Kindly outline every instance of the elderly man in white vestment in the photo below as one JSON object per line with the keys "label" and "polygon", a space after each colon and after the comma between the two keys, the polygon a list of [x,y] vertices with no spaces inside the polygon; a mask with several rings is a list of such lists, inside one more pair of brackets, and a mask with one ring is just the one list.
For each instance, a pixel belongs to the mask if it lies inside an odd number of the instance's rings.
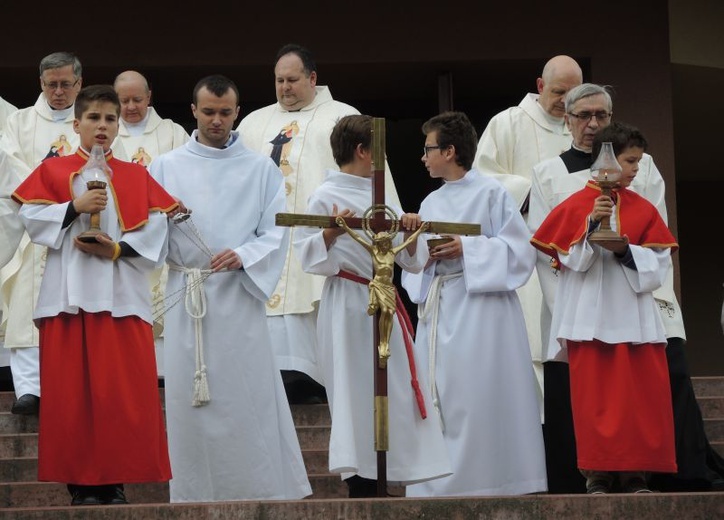
{"label": "elderly man in white vestment", "polygon": [[[278,51],[274,71],[277,102],[252,112],[243,118],[237,129],[246,146],[265,155],[272,157],[283,173],[286,193],[286,212],[301,213],[306,211],[308,200],[314,190],[323,181],[326,169],[336,169],[329,140],[333,127],[342,116],[360,113],[353,107],[333,99],[329,87],[317,85],[316,65],[312,54],[307,48],[294,44],[287,44]],[[290,403],[297,403],[326,401],[322,372],[317,360],[316,329],[317,310],[325,277],[304,273],[294,251],[290,248],[280,280],[268,301],[266,308],[273,349],[283,376]],[[399,206],[399,200],[390,171],[386,166],[385,186],[388,200]],[[293,228],[290,232],[290,245],[297,231]]]}
{"label": "elderly man in white vestment", "polygon": [[546,491],[545,456],[535,384],[524,318],[516,290],[528,280],[534,268],[535,256],[526,225],[512,196],[496,181],[472,168],[477,138],[474,128],[463,112],[445,112],[428,120],[421,129],[426,136],[422,160],[431,177],[444,179],[443,185],[423,199],[419,213],[421,220],[477,223],[481,225],[481,236],[454,236],[452,241],[430,249],[430,259],[421,273],[402,272],[402,284],[413,302],[418,304],[418,321],[415,352],[419,365],[430,367],[430,382],[435,410],[442,427],[454,474],[407,487],[407,496],[511,495]]}
{"label": "elderly man in white vestment", "polygon": [[[582,83],[582,71],[577,62],[569,56],[559,55],[547,61],[536,83],[538,93],[528,93],[517,106],[511,107],[497,114],[490,120],[479,141],[475,161],[478,170],[499,180],[513,196],[527,220],[532,168],[542,160],[556,156],[570,148],[572,138],[564,119],[565,108],[564,101],[567,91]],[[543,340],[540,327],[542,306],[542,297],[537,272],[534,271],[529,281],[517,291],[523,308],[535,372],[538,381],[542,411],[543,369],[541,357]]]}
{"label": "elderly man in white vestment", "polygon": [[[121,103],[121,110],[118,135],[113,145],[114,154],[119,158],[142,165],[148,168],[155,157],[185,144],[189,139],[189,135],[182,126],[167,118],[161,118],[151,104],[152,93],[147,80],[140,72],[128,70],[119,74],[115,79],[113,85]],[[153,298],[152,302],[154,315],[154,337],[156,346],[158,374],[163,377],[163,316],[162,312],[168,268],[164,267],[155,271],[151,277],[150,285]]]}
{"label": "elderly man in white vestment", "polygon": [[168,295],[178,294],[179,305],[169,302],[166,317],[166,340],[173,348],[164,348],[167,425],[173,479],[170,483],[171,502],[288,499],[299,499],[311,494],[299,443],[266,326],[264,304],[279,279],[288,245],[287,228],[275,226],[275,215],[284,210],[284,181],[273,160],[248,149],[231,128],[239,113],[239,93],[234,82],[218,74],[201,79],[194,89],[192,110],[198,126],[186,144],[154,159],[150,173],[174,196],[193,211],[188,219],[170,226]]}
{"label": "elderly man in white vestment", "polygon": [[[724,472],[724,461],[714,453],[706,437],[700,411],[692,388],[684,351],[686,337],[682,313],[674,289],[673,261],[669,260],[669,266],[664,284],[653,293],[666,331],[667,341],[667,359],[669,368],[677,441],[677,464],[680,471],[673,477],[656,476],[655,488],[676,491],[709,488],[712,480],[721,479]],[[528,226],[534,233],[548,214],[555,206],[582,188],[591,177],[590,167],[594,159],[591,154],[594,138],[598,131],[610,123],[613,112],[611,97],[606,88],[599,85],[585,83],[569,91],[566,100],[566,120],[574,138],[571,148],[559,156],[542,161],[533,169]],[[549,488],[551,492],[571,493],[585,491],[584,482],[575,468],[575,442],[572,429],[567,364],[550,359],[546,341],[543,353],[546,392],[545,401],[545,433]],[[665,223],[667,219],[664,181],[651,156],[644,153],[636,176],[629,188],[643,196],[656,207]],[[549,259],[539,251],[537,265],[544,300],[543,305],[549,310],[542,315],[550,318],[555,300],[557,278],[549,264]],[[550,320],[542,323],[542,330],[550,332]]]}
{"label": "elderly man in white vestment", "polygon": [[[77,148],[79,137],[73,130],[75,99],[82,86],[82,66],[76,55],[66,52],[56,52],[42,58],[39,68],[41,93],[34,105],[14,112],[8,117],[0,145],[7,154],[13,157],[12,165],[3,167],[0,174],[3,179],[0,197],[1,213],[17,213],[18,207],[9,195],[17,186],[6,186],[15,180],[23,180],[47,157],[70,155]],[[4,303],[3,322],[0,326],[5,327],[5,348],[10,350],[10,365],[17,399],[12,406],[12,413],[26,415],[37,414],[41,395],[39,372],[39,336],[32,319],[45,263],[45,247],[32,244],[26,232],[11,239],[11,244],[18,244],[13,257],[6,263],[0,264],[0,279]],[[11,229],[4,232],[17,233]]]}

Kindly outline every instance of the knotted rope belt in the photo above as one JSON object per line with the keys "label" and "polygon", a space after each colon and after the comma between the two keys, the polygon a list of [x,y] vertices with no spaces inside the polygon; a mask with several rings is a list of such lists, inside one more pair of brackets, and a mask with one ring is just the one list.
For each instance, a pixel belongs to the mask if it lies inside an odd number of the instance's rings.
{"label": "knotted rope belt", "polygon": [[462,271],[443,275],[436,275],[433,279],[424,305],[418,306],[418,319],[429,323],[428,345],[429,353],[429,360],[428,364],[429,376],[429,381],[434,408],[437,412],[443,433],[445,431],[443,416],[436,383],[436,358],[437,328],[439,312],[440,291],[445,281],[460,277],[463,275]]}
{"label": "knotted rope belt", "polygon": [[204,349],[202,325],[207,308],[204,287],[204,280],[214,272],[209,269],[190,268],[169,263],[169,270],[181,272],[186,275],[185,297],[184,301],[186,313],[193,319],[195,334],[195,361],[194,390],[192,402],[192,406],[197,407],[204,406],[210,402],[210,396],[207,375],[207,369],[204,358]]}

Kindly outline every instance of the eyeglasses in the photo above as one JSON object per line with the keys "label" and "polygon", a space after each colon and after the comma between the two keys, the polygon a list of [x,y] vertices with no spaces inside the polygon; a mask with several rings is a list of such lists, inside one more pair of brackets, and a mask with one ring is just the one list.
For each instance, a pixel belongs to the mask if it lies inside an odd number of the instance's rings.
{"label": "eyeglasses", "polygon": [[53,82],[47,83],[43,80],[41,80],[44,88],[48,88],[49,90],[54,91],[59,88],[64,91],[68,91],[77,85],[80,80],[80,77],[72,83],[68,81],[58,82]]}
{"label": "eyeglasses", "polygon": [[598,122],[606,122],[612,117],[612,112],[599,111],[597,112],[581,112],[577,114],[571,112],[567,114],[583,122],[587,122],[595,117]]}
{"label": "eyeglasses", "polygon": [[438,145],[431,145],[429,146],[424,146],[424,153],[425,157],[428,157],[428,154],[430,150],[439,149],[445,148],[445,147]]}

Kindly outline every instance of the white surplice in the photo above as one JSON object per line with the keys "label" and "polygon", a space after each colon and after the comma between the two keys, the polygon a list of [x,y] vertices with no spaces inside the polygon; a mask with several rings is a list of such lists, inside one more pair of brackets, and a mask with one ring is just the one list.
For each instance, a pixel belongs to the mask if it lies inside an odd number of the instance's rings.
{"label": "white surplice", "polygon": [[[376,452],[374,448],[374,374],[373,317],[367,315],[369,292],[367,285],[335,276],[341,269],[370,280],[373,274],[372,260],[368,251],[346,234],[339,236],[327,251],[321,230],[300,228],[294,246],[304,270],[326,277],[320,305],[317,330],[320,358],[332,419],[332,428],[329,446],[329,470],[346,478],[354,474],[371,479],[377,479]],[[434,413],[423,366],[417,363],[417,371],[429,417],[422,420],[410,382],[411,376],[401,330],[396,314],[392,330],[387,374],[389,411],[389,450],[387,454],[387,477],[389,481],[407,484],[450,474],[450,467],[438,421]],[[364,178],[328,169],[326,179],[309,200],[308,214],[331,215],[333,203],[341,210],[350,209],[360,216],[370,206],[372,197],[372,178]],[[411,257],[405,249],[397,254],[396,261],[403,269],[421,270],[422,265],[418,257]],[[402,243],[402,232],[393,241],[394,247]],[[394,212],[401,216],[400,206],[393,205]],[[426,249],[422,241],[417,247]],[[364,230],[354,230],[363,236]]]}
{"label": "white surplice", "polygon": [[406,496],[513,495],[546,491],[547,487],[543,439],[533,369],[524,320],[516,290],[528,280],[534,267],[535,256],[525,223],[512,197],[497,181],[472,170],[459,180],[448,182],[425,198],[420,209],[422,220],[480,223],[482,236],[461,236],[463,255],[460,259],[433,262],[421,274],[402,273],[402,282],[412,301],[420,306],[415,349],[420,365],[430,368],[433,397],[439,397],[439,413],[454,474],[448,477],[408,487]]}
{"label": "white surplice", "polygon": [[[254,111],[243,118],[237,129],[247,147],[271,157],[275,152],[273,142],[284,132],[289,140],[280,150],[277,145],[278,164],[284,176],[286,195],[286,212],[303,213],[307,210],[307,202],[314,190],[323,182],[326,169],[337,169],[330,143],[331,131],[342,116],[360,114],[356,108],[333,99],[328,86],[317,86],[314,101],[297,111],[289,111],[280,104],[275,103]],[[316,319],[314,308],[321,295],[324,278],[304,272],[295,254],[292,250],[287,258],[279,281],[266,306],[267,315],[270,319],[273,347],[280,369],[301,371],[324,385],[318,363],[313,333],[315,324],[303,322]],[[391,203],[399,205],[399,200],[388,165],[385,174],[386,197]],[[290,231],[290,245],[294,239],[298,230],[293,227]]]}
{"label": "white surplice", "polygon": [[[565,164],[559,156],[540,162],[534,169],[532,182],[528,223],[530,230],[534,233],[553,208],[573,194],[582,189],[591,178],[590,169],[569,173]],[[554,308],[557,283],[559,278],[550,266],[550,258],[541,252],[537,252],[537,269],[543,295],[543,311],[541,315],[541,326],[543,341],[543,360],[551,359],[556,354],[548,349],[549,345],[553,345],[556,352],[555,337],[551,342],[551,328],[552,312]],[[673,262],[669,254],[666,276],[662,286],[653,291],[668,338],[673,337],[686,338],[682,313],[674,289],[674,275]],[[645,198],[656,207],[663,220],[667,223],[667,211],[665,201],[665,186],[664,181],[651,156],[645,152],[639,164],[639,170],[629,188]]]}
{"label": "white surplice", "polygon": [[[272,161],[246,148],[238,138],[226,149],[209,148],[196,141],[196,130],[185,145],[154,159],[150,173],[171,193],[193,211],[191,220],[170,226],[169,267],[165,337],[165,377],[167,422],[173,478],[170,483],[171,502],[282,499],[299,499],[311,493],[291,413],[271,348],[265,317],[264,303],[276,284],[287,252],[287,228],[275,226],[275,214],[284,210],[284,187],[282,177]],[[230,247],[240,256],[244,269],[211,274],[184,298],[184,293],[192,279],[203,279],[210,260],[206,247],[215,253]],[[210,401],[204,406],[192,407],[196,358],[199,353],[207,370]],[[189,313],[199,316],[197,321]]]}
{"label": "white surplice", "polygon": [[[70,202],[54,204],[23,204],[20,209],[20,215],[28,232],[34,241],[48,248],[48,257],[44,274],[46,283],[42,284],[34,319],[57,316],[62,313],[78,314],[80,308],[88,313],[109,312],[113,317],[136,316],[151,324],[150,296],[143,281],[143,273],[147,275],[164,261],[167,250],[167,218],[165,213],[153,212],[149,214],[147,224],[126,233],[121,229],[113,190],[107,189],[108,205],[100,214],[102,230],[116,242],[122,241],[130,246],[139,256],[126,257],[116,262],[85,253],[73,245],[74,237],[89,228],[89,214],[81,214],[67,227],[62,227]],[[79,196],[87,191],[86,182],[80,174],[72,178],[72,192]],[[56,281],[50,285],[49,280]]]}
{"label": "white surplice", "polygon": [[[560,261],[566,270],[560,277],[556,290],[558,303],[553,312],[551,340],[547,348],[548,360],[567,361],[566,340],[583,341],[597,340],[614,345],[619,343],[646,344],[666,343],[666,335],[658,307],[651,292],[660,287],[665,278],[671,255],[671,249],[658,249],[632,244],[628,245],[637,269],[627,268],[613,258],[613,253],[599,246],[593,246],[586,238],[572,246],[567,254],[559,255]],[[611,218],[611,229],[616,232],[616,219]]]}

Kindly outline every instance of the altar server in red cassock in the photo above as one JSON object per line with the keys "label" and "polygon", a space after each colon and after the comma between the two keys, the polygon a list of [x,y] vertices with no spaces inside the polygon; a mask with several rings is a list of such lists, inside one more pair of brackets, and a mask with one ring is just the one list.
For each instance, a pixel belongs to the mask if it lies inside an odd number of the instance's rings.
{"label": "altar server in red cassock", "polygon": [[[620,185],[609,198],[593,180],[553,209],[532,237],[533,245],[553,258],[560,270],[550,337],[549,359],[567,360],[570,368],[571,397],[579,469],[587,479],[587,493],[608,493],[618,480],[623,492],[648,492],[646,472],[676,473],[672,404],[666,355],[666,334],[653,293],[664,282],[670,253],[678,248],[676,241],[654,206],[628,188],[636,174],[647,143],[639,131],[626,125],[611,126],[611,136],[614,152],[623,169]],[[620,243],[599,243],[588,240],[606,215],[610,218],[611,228],[624,238]]]}
{"label": "altar server in red cassock", "polygon": [[[76,98],[74,128],[82,143],[74,155],[46,160],[13,192],[13,198],[22,205],[19,213],[33,242],[48,247],[47,262],[34,315],[40,334],[40,371],[44,397],[40,411],[38,480],[68,483],[73,505],[126,504],[122,483],[168,481],[171,476],[163,416],[158,393],[148,275],[166,259],[167,212],[176,209],[176,201],[140,166],[114,159],[109,149],[118,131],[119,100],[111,85],[85,87]],[[81,171],[94,144],[101,144],[113,176],[106,176],[107,188],[88,190]],[[80,242],[76,236],[89,228],[89,213],[100,212],[102,233],[94,243]]]}

